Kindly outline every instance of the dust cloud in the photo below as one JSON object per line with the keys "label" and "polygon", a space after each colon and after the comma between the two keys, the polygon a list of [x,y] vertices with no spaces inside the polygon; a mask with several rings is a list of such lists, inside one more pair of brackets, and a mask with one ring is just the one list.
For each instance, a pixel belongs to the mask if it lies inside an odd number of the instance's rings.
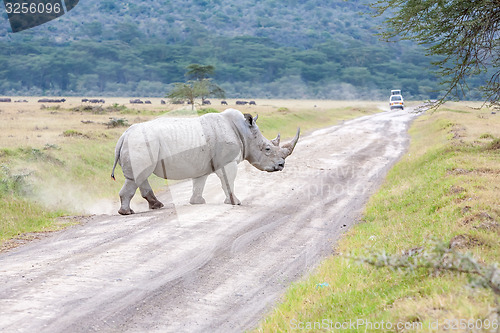
{"label": "dust cloud", "polygon": [[91,193],[81,185],[73,183],[66,183],[56,179],[49,179],[33,185],[34,189],[32,195],[33,199],[44,206],[52,209],[65,211],[69,214],[97,215],[106,214],[115,214],[119,205],[118,200],[97,198],[95,194]]}

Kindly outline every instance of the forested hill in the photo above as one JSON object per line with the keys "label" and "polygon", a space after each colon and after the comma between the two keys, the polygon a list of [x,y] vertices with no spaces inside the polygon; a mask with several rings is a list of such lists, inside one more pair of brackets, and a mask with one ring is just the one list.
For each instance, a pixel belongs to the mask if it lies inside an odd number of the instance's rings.
{"label": "forested hill", "polygon": [[[231,0],[227,1],[217,0],[149,0],[122,1],[116,0],[81,0],[74,10],[57,21],[37,28],[33,34],[38,36],[50,34],[51,39],[61,38],[66,41],[90,38],[96,41],[117,39],[128,43],[135,38],[143,39],[154,38],[170,43],[189,41],[209,36],[220,37],[252,36],[269,38],[280,45],[309,48],[318,43],[334,39],[343,42],[354,40],[375,41],[373,34],[374,19],[369,16],[358,14],[368,12],[368,7],[359,1],[329,0]],[[6,35],[8,25],[6,19],[2,23],[2,35]]]}
{"label": "forested hill", "polygon": [[3,7],[0,23],[0,95],[87,95],[164,96],[172,82],[184,81],[185,66],[192,63],[216,65],[216,72],[214,78],[226,91],[229,97],[250,96],[254,97],[333,98],[385,98],[392,87],[402,88],[408,97],[421,98],[436,98],[437,80],[429,71],[430,61],[419,46],[408,43],[383,43],[374,34],[382,19],[369,16],[369,8],[360,1],[326,0],[141,0],[130,1],[108,0],[80,0],[79,4],[71,11],[58,19],[41,26],[15,34],[11,33]]}

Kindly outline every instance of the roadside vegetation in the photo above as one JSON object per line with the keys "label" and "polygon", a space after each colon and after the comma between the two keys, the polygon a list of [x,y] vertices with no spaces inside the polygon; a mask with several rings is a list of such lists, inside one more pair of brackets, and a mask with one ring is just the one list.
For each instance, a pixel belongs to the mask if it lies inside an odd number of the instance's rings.
{"label": "roadside vegetation", "polygon": [[[297,329],[303,332],[340,331],[345,332],[374,331],[413,332],[445,331],[447,324],[448,330],[465,332],[463,325],[473,323],[470,331],[497,331],[500,312],[498,301],[500,244],[500,117],[489,110],[469,108],[465,103],[445,103],[436,112],[431,112],[416,119],[410,130],[411,142],[409,150],[388,174],[379,191],[371,197],[358,224],[349,230],[335,247],[335,254],[326,260],[306,279],[292,285],[281,302],[258,327],[257,332],[286,332]],[[469,274],[454,270],[442,269],[454,256],[474,261],[480,270],[492,272],[493,285],[478,280],[476,273]],[[416,264],[412,269],[403,268],[404,263],[418,263],[424,253],[431,268]],[[434,262],[439,251],[444,254],[440,263]]]}
{"label": "roadside vegetation", "polygon": [[[21,110],[17,105],[2,105],[2,123],[0,127],[0,200],[0,248],[9,239],[26,237],[26,233],[56,230],[67,225],[62,216],[93,213],[93,207],[103,200],[118,208],[118,193],[123,183],[122,173],[118,170],[116,183],[109,178],[114,159],[114,151],[116,142],[127,126],[163,115],[184,116],[194,116],[189,108],[173,111],[177,106],[170,105],[163,108],[153,107],[138,109],[119,104],[107,107],[82,105],[75,102],[69,105],[45,108],[35,104],[23,105]],[[315,108],[313,103],[306,102],[303,106],[300,101],[271,101],[260,106],[241,106],[240,111],[259,115],[258,125],[265,136],[271,139],[280,131],[283,138],[292,137],[295,133],[297,126],[301,126],[302,134],[314,128],[335,124],[340,121],[380,111],[375,103],[349,103],[324,103]],[[198,114],[219,112],[228,107],[218,105],[199,109]],[[154,176],[149,180],[155,191],[165,186],[165,181]]]}

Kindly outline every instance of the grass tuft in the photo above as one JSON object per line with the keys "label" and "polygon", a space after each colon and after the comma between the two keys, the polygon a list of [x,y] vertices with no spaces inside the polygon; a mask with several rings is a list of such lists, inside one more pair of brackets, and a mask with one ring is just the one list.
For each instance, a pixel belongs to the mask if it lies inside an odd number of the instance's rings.
{"label": "grass tuft", "polygon": [[500,138],[497,138],[495,139],[489,144],[487,149],[490,150],[499,150],[500,148]]}
{"label": "grass tuft", "polygon": [[83,137],[85,136],[82,132],[75,130],[71,129],[69,130],[65,130],[62,135],[65,137]]}

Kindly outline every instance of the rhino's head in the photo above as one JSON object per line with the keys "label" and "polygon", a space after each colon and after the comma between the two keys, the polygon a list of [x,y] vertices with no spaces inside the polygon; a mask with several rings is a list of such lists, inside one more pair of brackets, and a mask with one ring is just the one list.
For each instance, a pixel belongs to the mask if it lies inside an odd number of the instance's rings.
{"label": "rhino's head", "polygon": [[253,117],[249,114],[245,114],[245,124],[249,130],[250,136],[245,148],[245,159],[249,161],[253,166],[260,170],[270,172],[279,171],[283,170],[285,162],[285,158],[291,154],[299,138],[300,132],[300,128],[298,128],[296,135],[291,141],[285,144],[280,147],[280,133],[274,140],[269,140],[264,137],[255,123],[259,116]]}

